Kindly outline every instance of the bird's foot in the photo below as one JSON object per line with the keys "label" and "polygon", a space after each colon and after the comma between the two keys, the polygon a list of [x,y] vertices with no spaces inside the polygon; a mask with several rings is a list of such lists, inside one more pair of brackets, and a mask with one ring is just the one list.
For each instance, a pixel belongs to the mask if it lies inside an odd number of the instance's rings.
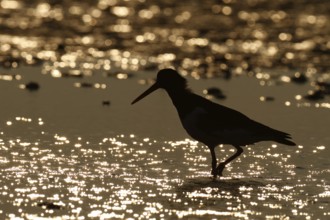
{"label": "bird's foot", "polygon": [[225,164],[224,163],[220,163],[216,169],[216,173],[215,171],[216,175],[220,176],[224,176],[223,175],[222,173],[225,167]]}
{"label": "bird's foot", "polygon": [[225,169],[225,163],[221,162],[223,163],[219,163],[219,165],[214,169],[212,169],[211,173],[213,177],[213,179],[216,179],[218,175],[220,177],[224,175],[222,174],[224,169]]}
{"label": "bird's foot", "polygon": [[217,177],[217,170],[216,169],[212,169],[211,173],[213,177],[213,179],[216,179]]}

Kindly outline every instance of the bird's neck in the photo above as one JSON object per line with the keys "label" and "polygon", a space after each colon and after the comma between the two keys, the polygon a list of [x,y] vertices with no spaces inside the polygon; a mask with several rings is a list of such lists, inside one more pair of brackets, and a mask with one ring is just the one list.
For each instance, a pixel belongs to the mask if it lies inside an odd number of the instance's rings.
{"label": "bird's neck", "polygon": [[192,111],[192,105],[191,107],[192,102],[188,101],[192,98],[191,97],[193,94],[190,90],[186,88],[181,88],[183,89],[168,89],[166,90],[172,101],[178,112],[181,119],[191,111]]}
{"label": "bird's neck", "polygon": [[183,89],[166,89],[167,92],[171,99],[172,99],[174,105],[175,104],[179,102],[182,102],[184,99],[185,98],[191,93],[189,89],[181,88]]}

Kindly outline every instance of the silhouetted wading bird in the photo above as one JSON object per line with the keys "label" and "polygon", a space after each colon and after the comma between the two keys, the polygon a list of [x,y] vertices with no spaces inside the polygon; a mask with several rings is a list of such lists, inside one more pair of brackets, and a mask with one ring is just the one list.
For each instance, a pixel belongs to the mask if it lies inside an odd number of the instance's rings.
{"label": "silhouetted wading bird", "polygon": [[[159,88],[166,90],[178,112],[182,125],[191,137],[207,145],[210,150],[212,158],[212,170],[211,172],[214,177],[221,176],[225,166],[240,155],[243,151],[242,147],[248,145],[261,141],[274,141],[282,144],[294,146],[296,144],[290,140],[290,135],[284,132],[276,130],[255,121],[249,118],[243,114],[237,111],[210,101],[191,92],[187,87],[187,81],[179,73],[172,69],[163,69],[158,72],[156,82],[148,89],[134,100],[132,104],[137,102],[146,96]],[[237,149],[236,153],[217,166],[217,161],[214,149],[221,144],[228,144],[232,145]]]}

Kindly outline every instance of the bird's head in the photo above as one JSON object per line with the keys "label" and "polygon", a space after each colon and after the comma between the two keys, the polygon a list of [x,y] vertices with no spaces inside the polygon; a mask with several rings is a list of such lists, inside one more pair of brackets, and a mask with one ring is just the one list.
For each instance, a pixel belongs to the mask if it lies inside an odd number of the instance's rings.
{"label": "bird's head", "polygon": [[181,76],[178,72],[172,69],[163,69],[158,72],[156,82],[155,84],[158,84],[159,87],[167,90],[168,89],[176,89],[185,88],[187,84],[187,82],[185,78]]}
{"label": "bird's head", "polygon": [[131,104],[133,104],[137,102],[145,97],[154,91],[160,88],[164,89],[168,91],[173,90],[185,89],[187,86],[187,82],[185,78],[181,76],[178,72],[172,69],[163,69],[158,72],[156,82],[148,89],[134,100]]}

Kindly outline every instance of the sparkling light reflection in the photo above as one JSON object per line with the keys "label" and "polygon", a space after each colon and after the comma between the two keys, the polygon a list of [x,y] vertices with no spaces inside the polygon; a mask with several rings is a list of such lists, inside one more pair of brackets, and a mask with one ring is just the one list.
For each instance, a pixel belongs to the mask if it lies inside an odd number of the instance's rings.
{"label": "sparkling light reflection", "polygon": [[[253,217],[269,216],[266,218],[275,218],[292,214],[296,216],[313,216],[313,210],[318,207],[326,215],[326,204],[319,201],[329,197],[329,185],[325,182],[319,182],[323,176],[329,174],[329,170],[320,171],[312,166],[298,168],[292,164],[291,154],[285,153],[275,145],[248,147],[243,156],[228,167],[223,179],[215,181],[210,178],[209,151],[198,142],[188,139],[177,141],[160,141],[147,137],[138,137],[134,134],[105,137],[99,142],[94,143],[65,135],[44,133],[37,139],[29,140],[10,139],[2,134],[0,143],[2,174],[7,179],[2,179],[1,192],[5,204],[20,210],[9,215],[16,218],[46,218],[52,216],[59,219],[75,217],[79,219],[90,218],[160,218],[215,217],[230,217],[246,219]],[[27,123],[37,127],[42,120],[18,116],[11,120],[16,127],[20,123]],[[319,158],[326,149],[326,145],[315,146],[311,153]],[[232,152],[222,146],[216,150],[220,158],[228,157]],[[316,195],[310,192],[310,184],[315,184],[320,193]],[[303,172],[308,178],[300,178],[299,172]],[[269,210],[281,210],[279,215]],[[295,208],[292,212],[289,203]],[[40,216],[40,208],[44,210]],[[303,145],[297,148],[303,150]],[[297,156],[303,155],[297,152]]]}

